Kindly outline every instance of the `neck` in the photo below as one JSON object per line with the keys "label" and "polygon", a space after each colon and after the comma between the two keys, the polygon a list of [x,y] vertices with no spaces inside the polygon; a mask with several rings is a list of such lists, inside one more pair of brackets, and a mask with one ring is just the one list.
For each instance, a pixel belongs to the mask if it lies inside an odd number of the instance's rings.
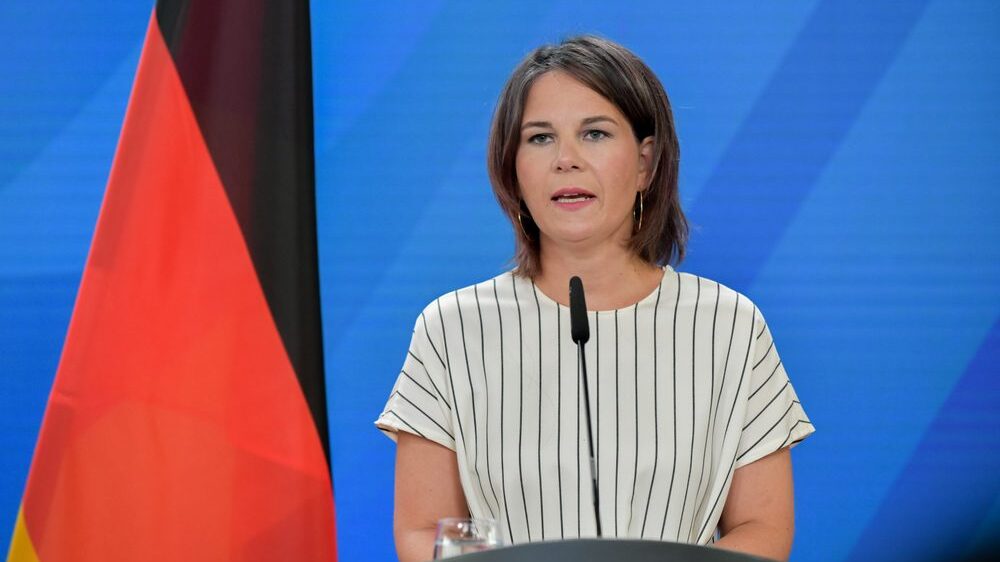
{"label": "neck", "polygon": [[579,276],[585,287],[588,310],[607,310],[623,308],[634,304],[652,292],[662,279],[662,270],[658,267],[645,262],[624,247],[592,249],[578,252],[547,251],[543,242],[541,257],[542,273],[534,278],[535,284],[541,291],[554,300],[565,305],[569,304],[568,281],[573,276]]}

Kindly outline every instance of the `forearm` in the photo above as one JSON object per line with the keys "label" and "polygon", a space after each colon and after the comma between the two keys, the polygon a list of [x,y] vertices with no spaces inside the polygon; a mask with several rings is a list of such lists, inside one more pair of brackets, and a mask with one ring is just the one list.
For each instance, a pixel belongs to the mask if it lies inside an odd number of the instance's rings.
{"label": "forearm", "polygon": [[425,529],[401,530],[396,532],[395,540],[396,544],[398,557],[400,562],[425,562],[433,558],[433,547],[436,536],[436,528],[427,528]]}
{"label": "forearm", "polygon": [[455,452],[441,445],[411,434],[400,432],[397,443],[396,488],[393,529],[397,553],[401,562],[423,562],[432,559],[438,521],[446,517],[468,517],[469,513],[460,480]]}
{"label": "forearm", "polygon": [[715,543],[716,547],[777,560],[787,560],[790,554],[792,539],[792,530],[779,528],[755,521],[749,521],[733,528]]}

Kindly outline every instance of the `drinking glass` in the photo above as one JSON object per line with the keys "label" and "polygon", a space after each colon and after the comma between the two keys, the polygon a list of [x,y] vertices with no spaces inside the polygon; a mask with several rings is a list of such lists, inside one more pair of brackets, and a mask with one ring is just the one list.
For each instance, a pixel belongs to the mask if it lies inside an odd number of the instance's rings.
{"label": "drinking glass", "polygon": [[487,518],[444,518],[439,521],[434,548],[434,560],[442,559],[460,555],[492,549],[502,545],[497,524],[494,520]]}

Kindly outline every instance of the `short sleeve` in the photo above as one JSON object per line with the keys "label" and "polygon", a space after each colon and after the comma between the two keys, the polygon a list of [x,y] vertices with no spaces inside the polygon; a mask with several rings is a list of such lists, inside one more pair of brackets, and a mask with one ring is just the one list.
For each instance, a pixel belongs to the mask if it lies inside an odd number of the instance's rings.
{"label": "short sleeve", "polygon": [[448,380],[449,375],[443,348],[433,341],[432,332],[433,325],[429,325],[429,306],[417,320],[403,366],[382,413],[375,422],[376,426],[395,441],[397,432],[404,431],[438,443],[452,450],[456,448],[453,428]]}
{"label": "short sleeve", "polygon": [[815,431],[800,402],[784,368],[769,328],[759,310],[755,309],[754,338],[751,343],[753,351],[750,367],[749,393],[744,423],[741,434],[735,468],[749,464],[782,448],[794,446]]}

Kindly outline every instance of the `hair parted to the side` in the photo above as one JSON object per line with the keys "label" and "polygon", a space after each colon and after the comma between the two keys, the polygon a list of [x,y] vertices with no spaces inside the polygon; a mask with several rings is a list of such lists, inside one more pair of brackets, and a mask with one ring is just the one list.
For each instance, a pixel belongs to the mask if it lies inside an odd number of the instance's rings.
{"label": "hair parted to the side", "polygon": [[557,45],[545,45],[533,51],[516,67],[500,94],[492,122],[487,152],[488,170],[494,194],[513,227],[516,242],[515,261],[517,274],[532,278],[541,272],[539,231],[523,203],[516,173],[516,156],[520,144],[521,126],[527,95],[536,79],[548,72],[561,70],[613,103],[629,121],[639,143],[648,136],[654,139],[652,170],[649,187],[643,193],[641,223],[637,223],[629,244],[637,256],[651,264],[662,265],[683,261],[688,234],[688,225],[680,204],[678,189],[679,147],[669,100],[663,86],[647,65],[625,47],[604,38],[586,35],[568,38]]}

